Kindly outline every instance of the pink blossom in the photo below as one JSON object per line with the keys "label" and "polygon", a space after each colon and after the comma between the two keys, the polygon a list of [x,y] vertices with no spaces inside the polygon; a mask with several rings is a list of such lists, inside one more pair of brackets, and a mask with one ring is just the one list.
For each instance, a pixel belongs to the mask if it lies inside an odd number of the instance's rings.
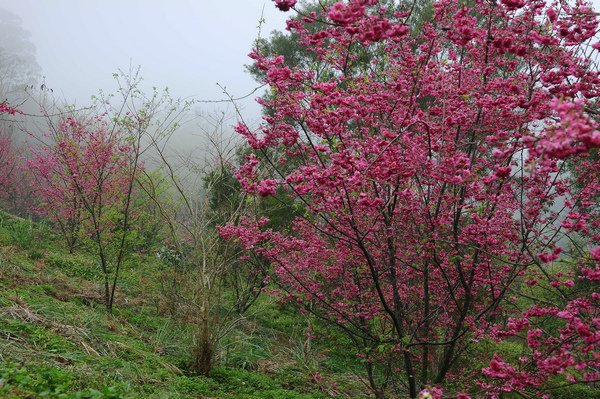
{"label": "pink blossom", "polygon": [[423,389],[420,393],[419,391],[418,399],[442,399],[443,397],[443,390],[437,387],[431,387],[433,388],[429,388]]}
{"label": "pink blossom", "polygon": [[295,6],[296,2],[296,0],[272,0],[275,2],[275,6],[282,11],[286,12],[288,11]]}
{"label": "pink blossom", "polygon": [[600,246],[597,246],[590,250],[590,252],[592,259],[597,260],[595,261],[600,261]]}
{"label": "pink blossom", "polygon": [[264,197],[276,195],[276,180],[272,179],[267,179],[262,181],[258,184],[257,190],[260,196]]}

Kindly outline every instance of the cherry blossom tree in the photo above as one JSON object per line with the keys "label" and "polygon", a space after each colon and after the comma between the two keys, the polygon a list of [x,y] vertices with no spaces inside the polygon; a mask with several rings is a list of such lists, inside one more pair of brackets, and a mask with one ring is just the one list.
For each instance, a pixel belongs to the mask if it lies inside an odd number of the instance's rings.
{"label": "cherry blossom tree", "polygon": [[[13,134],[0,128],[0,200],[4,209],[17,214],[24,215],[28,214],[29,210],[34,194],[31,189],[31,177],[25,165],[24,149],[15,142]],[[3,127],[13,123],[13,116],[23,113],[5,102],[0,105],[0,121],[7,122]]]}
{"label": "cherry blossom tree", "polygon": [[[12,139],[6,132],[0,130],[0,190],[6,192],[11,184],[12,177],[14,176],[17,165],[17,158],[16,149]],[[0,117],[2,114],[13,115],[19,113],[19,111],[8,104],[8,103],[4,102],[0,104]]]}
{"label": "cherry blossom tree", "polygon": [[135,233],[132,227],[138,214],[133,203],[139,193],[135,184],[137,176],[143,168],[142,156],[147,149],[144,140],[159,136],[174,128],[174,116],[177,112],[167,92],[161,93],[156,90],[148,97],[139,90],[139,69],[128,74],[115,74],[119,87],[117,96],[101,96],[88,114],[74,111],[59,112],[60,119],[56,122],[46,109],[42,108],[48,123],[49,132],[42,140],[29,164],[35,174],[41,199],[38,210],[59,226],[71,251],[79,239],[91,240],[103,274],[104,300],[107,312],[112,312],[120,270],[134,243]]}
{"label": "cherry blossom tree", "polygon": [[[260,102],[272,111],[257,130],[241,122],[236,129],[256,151],[236,174],[245,191],[265,197],[286,191],[297,205],[290,208],[297,216],[291,232],[266,228],[267,218],[250,219],[220,228],[223,236],[237,238],[244,248],[272,260],[278,281],[287,295],[341,329],[358,344],[366,364],[391,363],[394,381],[388,386],[409,397],[441,398],[444,390],[451,397],[499,397],[504,392],[517,392],[525,397],[550,395],[552,376],[561,375],[566,384],[598,381],[598,346],[600,342],[597,285],[600,278],[600,238],[593,230],[600,223],[595,205],[599,188],[599,160],[588,155],[600,145],[599,125],[591,116],[597,99],[600,80],[594,60],[600,47],[594,36],[599,26],[595,12],[584,1],[547,3],[540,0],[473,1],[468,3],[446,0],[434,1],[434,16],[417,30],[410,28],[411,4],[384,7],[376,0],[354,0],[322,6],[320,11],[288,21],[288,29],[302,38],[300,44],[316,55],[314,64],[289,68],[282,56],[266,56],[257,49],[250,54],[272,92]],[[498,349],[486,354],[478,350],[480,343],[519,342],[521,355],[512,357]],[[387,387],[370,378],[374,395],[383,398]],[[274,0],[281,11],[291,11],[296,1]],[[555,319],[555,328],[542,329],[540,320]],[[372,53],[368,67],[356,55]],[[575,282],[587,282],[587,290],[574,290]],[[576,266],[569,270],[559,267],[566,260]],[[574,160],[579,173],[571,173],[568,166]],[[306,28],[317,20],[321,29]],[[488,356],[475,362],[469,355]],[[259,168],[271,170],[267,179]],[[538,293],[553,292],[549,300]]]}
{"label": "cherry blossom tree", "polygon": [[70,250],[73,250],[81,233],[87,235],[95,245],[104,277],[104,291],[107,310],[111,311],[113,299],[111,278],[114,273],[111,249],[118,236],[126,234],[126,229],[121,228],[123,218],[130,201],[132,182],[129,160],[133,152],[131,145],[125,142],[121,131],[112,130],[103,117],[95,117],[88,119],[66,116],[59,121],[53,134],[52,143],[34,151],[35,155],[29,163],[36,176],[42,201],[38,210],[59,226]]}

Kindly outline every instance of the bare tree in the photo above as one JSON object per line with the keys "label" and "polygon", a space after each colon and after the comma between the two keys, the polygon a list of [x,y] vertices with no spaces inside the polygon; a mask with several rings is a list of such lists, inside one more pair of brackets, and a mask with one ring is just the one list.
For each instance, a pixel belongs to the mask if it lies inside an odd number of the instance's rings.
{"label": "bare tree", "polygon": [[[165,273],[163,284],[165,297],[169,303],[170,312],[179,320],[190,325],[192,329],[192,357],[191,368],[194,372],[205,375],[209,373],[214,362],[219,343],[243,318],[242,314],[253,303],[264,284],[264,279],[248,273],[242,275],[240,264],[241,251],[237,244],[223,239],[218,233],[218,225],[236,221],[253,207],[250,200],[241,192],[227,186],[227,176],[231,176],[237,158],[235,142],[227,138],[227,133],[224,129],[224,115],[204,118],[208,127],[203,129],[203,135],[208,145],[201,157],[188,154],[173,161],[168,152],[167,137],[152,142],[154,150],[160,162],[163,178],[171,184],[175,199],[166,203],[155,195],[157,186],[162,183],[147,174],[141,183],[142,189],[155,201],[170,232],[171,240],[158,255],[168,258],[169,267]],[[190,176],[201,176],[201,184],[194,185]],[[217,197],[220,202],[218,207],[213,206]]]}

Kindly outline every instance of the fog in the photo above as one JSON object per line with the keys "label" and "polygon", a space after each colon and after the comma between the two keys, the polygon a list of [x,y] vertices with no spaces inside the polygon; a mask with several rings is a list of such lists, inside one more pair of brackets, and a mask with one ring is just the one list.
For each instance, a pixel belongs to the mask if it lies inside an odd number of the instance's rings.
{"label": "fog", "polygon": [[[200,100],[219,100],[227,98],[217,84],[224,86],[233,97],[243,97],[259,86],[243,68],[251,60],[247,57],[254,39],[259,35],[259,22],[262,17],[261,36],[267,36],[274,29],[284,30],[286,14],[279,12],[270,0],[174,0],[170,1],[148,0],[54,0],[50,1],[30,0],[0,0],[0,7],[21,18],[21,27],[36,50],[23,47],[23,35],[11,38],[1,32],[0,47],[20,48],[35,56],[45,87],[51,88],[54,96],[59,102],[84,106],[99,89],[110,91],[116,89],[112,73],[140,65],[144,89],[168,87],[172,96]],[[260,109],[251,96],[239,103],[246,119],[257,120],[260,115]],[[202,112],[231,111],[226,104],[206,103],[202,106]]]}
{"label": "fog", "polygon": [[[209,166],[215,142],[220,140],[230,152],[238,138],[232,128],[238,117],[234,109],[239,110],[245,121],[254,124],[260,122],[261,108],[254,99],[262,93],[260,86],[244,69],[252,61],[247,57],[257,36],[267,37],[272,30],[284,30],[286,14],[278,11],[270,0],[168,0],[0,0],[0,102],[7,99],[28,115],[18,119],[0,120],[1,128],[12,136],[15,142],[31,147],[49,131],[48,120],[42,116],[40,104],[56,113],[70,105],[77,109],[90,106],[93,95],[115,93],[118,88],[114,73],[133,74],[140,67],[141,90],[150,95],[155,87],[159,89],[168,88],[171,97],[196,101],[178,122],[180,126],[170,139],[165,153],[181,178],[193,187],[199,187],[203,169]],[[146,165],[159,165],[157,153],[146,152]],[[241,98],[233,107],[227,97]]]}

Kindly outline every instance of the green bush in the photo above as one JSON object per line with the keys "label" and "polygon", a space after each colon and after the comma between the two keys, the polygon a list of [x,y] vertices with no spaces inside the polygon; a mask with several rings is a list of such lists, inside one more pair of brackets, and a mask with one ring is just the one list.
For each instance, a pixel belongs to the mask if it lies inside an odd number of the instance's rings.
{"label": "green bush", "polygon": [[249,370],[258,370],[259,361],[271,358],[273,355],[269,347],[269,341],[261,337],[255,336],[249,336],[240,332],[236,335],[231,337],[226,337],[223,343],[224,350],[220,357],[222,361],[227,367]]}
{"label": "green bush", "polygon": [[65,274],[70,277],[79,277],[88,280],[94,281],[102,277],[101,267],[90,264],[90,262],[80,257],[69,255],[52,253],[47,256],[47,261],[50,266],[60,269]]}
{"label": "green bush", "polygon": [[9,233],[13,243],[23,248],[30,249],[32,246],[36,237],[35,230],[34,232],[33,222],[24,220],[22,221],[13,221],[8,228]]}
{"label": "green bush", "polygon": [[9,363],[0,370],[0,393],[7,395],[16,395],[15,391],[21,393],[29,395],[23,397],[62,398],[66,398],[66,392],[73,386],[73,379],[71,375],[58,369],[52,368],[42,368],[31,371],[26,365],[17,365],[13,363]]}
{"label": "green bush", "polygon": [[130,398],[131,396],[121,388],[117,386],[108,386],[97,389],[88,388],[81,390],[77,390],[77,379],[74,374],[52,367],[38,367],[21,364],[12,363],[8,363],[0,367],[0,397],[13,399],[26,398],[77,399],[121,399]]}

